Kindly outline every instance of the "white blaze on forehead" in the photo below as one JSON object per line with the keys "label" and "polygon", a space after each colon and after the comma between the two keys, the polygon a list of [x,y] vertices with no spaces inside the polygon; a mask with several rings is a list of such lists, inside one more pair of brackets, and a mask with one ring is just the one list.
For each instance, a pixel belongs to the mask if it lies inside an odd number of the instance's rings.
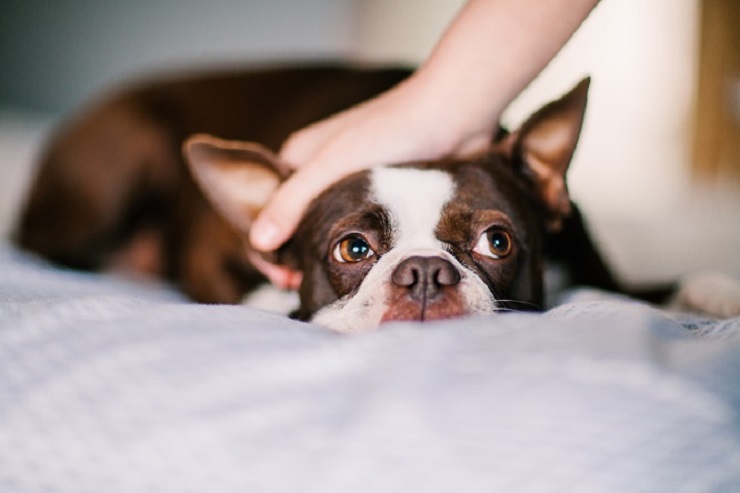
{"label": "white blaze on forehead", "polygon": [[394,247],[403,246],[415,248],[430,248],[443,249],[444,247],[435,237],[435,230],[441,218],[444,205],[453,198],[455,186],[451,176],[443,171],[402,168],[375,168],[371,175],[371,193],[374,200],[386,209],[390,216],[393,233]]}

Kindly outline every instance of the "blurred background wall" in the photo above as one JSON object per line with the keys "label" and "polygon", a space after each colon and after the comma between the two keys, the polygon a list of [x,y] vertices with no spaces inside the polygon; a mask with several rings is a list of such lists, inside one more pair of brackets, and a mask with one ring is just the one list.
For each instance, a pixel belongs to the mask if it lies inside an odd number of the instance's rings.
{"label": "blurred background wall", "polygon": [[340,0],[208,0],[148,0],[144,3],[112,0],[4,0],[0,9],[0,101],[56,112],[70,109],[95,92],[112,83],[157,71],[275,59],[338,56],[347,52],[353,30],[352,19],[354,3]]}
{"label": "blurred background wall", "polygon": [[[733,171],[738,159],[730,157],[729,171],[709,176],[697,172],[696,142],[699,108],[709,104],[699,98],[706,34],[719,28],[704,25],[708,4],[739,4],[734,0],[603,0],[566,48],[505,114],[504,121],[513,126],[542,104],[566,91],[586,74],[593,76],[586,127],[569,177],[572,194],[582,205],[625,280],[636,282],[665,279],[699,268],[740,269],[740,187]],[[111,84],[148,74],[202,67],[219,67],[286,60],[337,58],[371,62],[419,63],[463,3],[459,0],[209,0],[151,0],[139,3],[110,0],[4,0],[0,12],[0,108],[34,111],[55,116],[68,112],[87,98]],[[732,72],[720,95],[710,102],[713,108],[740,108],[740,82],[732,84]],[[731,128],[725,140],[733,140],[740,116],[725,118]],[[740,46],[721,41],[714,50],[740,53]],[[491,57],[506,47],[490,46]]]}

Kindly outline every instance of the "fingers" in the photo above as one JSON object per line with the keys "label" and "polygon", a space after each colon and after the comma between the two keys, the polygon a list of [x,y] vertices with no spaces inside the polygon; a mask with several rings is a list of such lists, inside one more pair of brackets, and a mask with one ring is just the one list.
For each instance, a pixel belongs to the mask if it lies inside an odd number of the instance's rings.
{"label": "fingers", "polygon": [[294,168],[298,170],[278,189],[252,225],[250,231],[250,242],[257,249],[263,251],[271,251],[276,249],[286,241],[294,231],[307,206],[333,179],[330,168],[318,170],[314,160],[322,147],[333,137],[338,126],[336,122],[340,115],[331,118],[311,125],[291,135],[284,143],[280,151],[280,158]]}
{"label": "fingers", "polygon": [[343,139],[341,135],[343,129],[351,128],[353,118],[359,107],[356,107],[309,126],[291,135],[284,144],[280,152],[280,158],[298,170],[280,186],[253,224],[250,230],[250,242],[257,249],[263,251],[275,250],[292,235],[310,202],[332,183],[355,170],[369,166],[361,160],[339,168],[335,164],[347,158],[338,159],[337,156],[353,156],[364,148],[364,141],[347,143],[346,134]]}
{"label": "fingers", "polygon": [[252,264],[274,285],[283,290],[298,290],[302,281],[302,273],[281,265],[271,263],[263,259],[258,255],[247,250],[247,255]]}
{"label": "fingers", "polygon": [[[268,251],[277,249],[291,236],[311,201],[330,185],[346,175],[358,170],[381,164],[389,164],[406,160],[431,158],[444,153],[434,152],[428,156],[430,145],[420,146],[421,150],[414,147],[407,148],[412,139],[403,139],[399,142],[388,141],[385,145],[377,144],[384,140],[375,134],[370,140],[338,139],[332,129],[333,125],[328,125],[321,134],[300,132],[287,142],[280,156],[287,162],[298,163],[296,172],[279,187],[250,228],[250,242],[257,250]],[[466,138],[453,153],[458,155],[473,154],[489,147],[490,137],[489,131]],[[356,161],[345,161],[345,156],[355,156]],[[334,145],[317,145],[317,140],[324,144],[330,140]]]}
{"label": "fingers", "polygon": [[330,185],[339,179],[354,172],[374,166],[436,157],[447,153],[448,149],[443,139],[438,138],[437,123],[421,105],[415,104],[415,91],[401,93],[398,89],[393,89],[379,96],[296,132],[285,143],[280,153],[281,159],[289,163],[297,170],[275,193],[252,226],[250,232],[250,243],[259,250],[268,251],[278,248],[291,236],[311,201]]}
{"label": "fingers", "polygon": [[322,190],[342,175],[326,167],[309,166],[298,171],[279,187],[250,229],[250,243],[257,249],[263,251],[275,250],[285,242],[293,233],[305,210],[313,199],[320,194]]}

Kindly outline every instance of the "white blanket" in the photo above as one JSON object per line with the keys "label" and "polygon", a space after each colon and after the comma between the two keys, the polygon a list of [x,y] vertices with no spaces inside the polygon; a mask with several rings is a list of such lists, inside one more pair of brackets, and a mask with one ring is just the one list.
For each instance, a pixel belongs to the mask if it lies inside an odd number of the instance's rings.
{"label": "white blanket", "polygon": [[422,492],[683,492],[740,491],[740,319],[721,322],[668,314],[632,301],[577,295],[572,301],[543,314],[509,314],[431,324],[397,324],[367,335],[341,336],[317,327],[241,306],[195,306],[167,287],[58,270],[0,243],[0,492],[381,492],[385,491]]}

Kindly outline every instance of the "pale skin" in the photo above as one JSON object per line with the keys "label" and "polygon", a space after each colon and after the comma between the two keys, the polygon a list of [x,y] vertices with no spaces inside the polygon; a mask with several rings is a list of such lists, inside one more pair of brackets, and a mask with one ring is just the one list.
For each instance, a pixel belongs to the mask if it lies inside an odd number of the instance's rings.
{"label": "pale skin", "polygon": [[[255,248],[265,251],[275,250],[290,237],[310,201],[331,184],[348,174],[375,166],[478,152],[488,145],[504,109],[536,76],[564,45],[596,5],[599,0],[469,0],[443,35],[427,60],[406,80],[390,90],[361,104],[297,131],[283,145],[279,156],[296,171],[277,191],[253,225],[250,234],[250,241]],[[267,275],[279,285],[294,285],[281,278],[290,274],[275,266]]]}

